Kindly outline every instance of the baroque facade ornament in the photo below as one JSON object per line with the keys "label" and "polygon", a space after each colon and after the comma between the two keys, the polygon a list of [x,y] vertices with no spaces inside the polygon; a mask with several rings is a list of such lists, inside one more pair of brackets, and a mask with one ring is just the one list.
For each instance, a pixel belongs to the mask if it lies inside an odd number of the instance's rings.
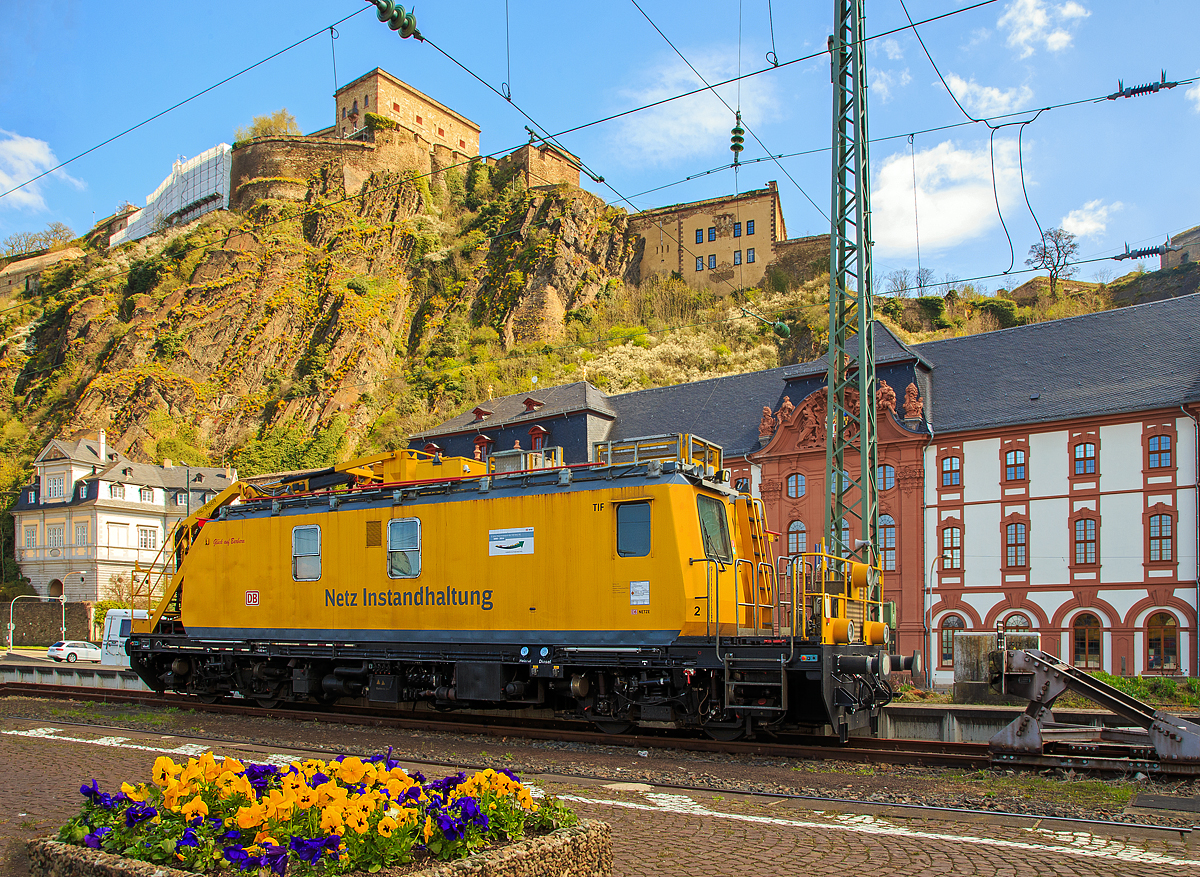
{"label": "baroque facade ornament", "polygon": [[922,415],[924,403],[920,396],[919,390],[915,383],[910,383],[906,388],[904,405],[905,419],[920,419]]}
{"label": "baroque facade ornament", "polygon": [[890,387],[886,380],[880,380],[876,396],[877,412],[886,410],[895,413],[896,409],[897,399],[896,393],[894,389]]}

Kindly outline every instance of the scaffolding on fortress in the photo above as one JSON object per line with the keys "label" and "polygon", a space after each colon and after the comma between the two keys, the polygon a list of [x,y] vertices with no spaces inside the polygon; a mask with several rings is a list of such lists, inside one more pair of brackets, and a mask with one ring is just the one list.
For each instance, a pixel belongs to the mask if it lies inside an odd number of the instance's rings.
{"label": "scaffolding on fortress", "polygon": [[232,168],[232,147],[222,143],[186,161],[175,161],[170,174],[146,199],[146,206],[132,215],[127,227],[113,234],[108,243],[112,246],[139,239],[160,230],[164,227],[187,223],[212,210],[228,209]]}

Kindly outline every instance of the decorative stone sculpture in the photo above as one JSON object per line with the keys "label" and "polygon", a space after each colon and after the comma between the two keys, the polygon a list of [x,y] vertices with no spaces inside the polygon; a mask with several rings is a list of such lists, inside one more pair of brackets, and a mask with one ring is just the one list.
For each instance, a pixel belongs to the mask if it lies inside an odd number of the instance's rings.
{"label": "decorative stone sculpture", "polygon": [[781,405],[776,415],[778,425],[782,426],[785,420],[789,421],[796,407],[790,401],[790,397],[785,396]]}
{"label": "decorative stone sculpture", "polygon": [[888,384],[886,380],[880,380],[876,396],[877,412],[888,411],[894,413],[896,412],[897,396],[895,390]]}
{"label": "decorative stone sculpture", "polygon": [[908,420],[921,419],[923,411],[923,400],[921,399],[919,391],[915,383],[910,383],[906,389],[904,405],[905,419]]}
{"label": "decorative stone sculpture", "polygon": [[759,428],[759,436],[763,437],[772,435],[775,428],[775,419],[769,406],[763,406],[763,413],[761,418]]}

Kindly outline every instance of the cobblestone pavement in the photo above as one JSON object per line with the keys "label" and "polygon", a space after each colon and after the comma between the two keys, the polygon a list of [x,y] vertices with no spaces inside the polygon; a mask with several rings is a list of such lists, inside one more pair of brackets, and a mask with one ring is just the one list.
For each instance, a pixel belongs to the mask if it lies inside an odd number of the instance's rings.
{"label": "cobblestone pavement", "polygon": [[[1113,875],[1193,874],[1200,877],[1200,841],[1180,832],[1021,820],[955,821],[924,811],[899,816],[812,810],[788,799],[678,792],[634,783],[604,783],[543,776],[529,778],[536,786],[565,798],[580,814],[610,821],[614,829],[614,873],[619,877],[746,877],[787,872],[813,877],[941,875],[983,875],[987,877]],[[4,766],[0,795],[0,872],[17,877],[28,873],[22,845],[29,838],[48,835],[79,809],[78,786],[96,777],[102,788],[114,789],[123,780],[147,777],[154,758],[165,751],[178,760],[204,750],[203,745],[172,736],[129,731],[110,736],[97,729],[0,720],[0,765]],[[216,749],[248,760],[268,755],[270,749],[221,745]]]}

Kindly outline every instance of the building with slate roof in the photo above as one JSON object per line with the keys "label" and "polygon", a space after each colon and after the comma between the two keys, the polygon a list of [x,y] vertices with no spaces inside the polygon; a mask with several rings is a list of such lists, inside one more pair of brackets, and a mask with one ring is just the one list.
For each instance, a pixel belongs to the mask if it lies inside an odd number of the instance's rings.
{"label": "building with slate roof", "polygon": [[[952,680],[953,639],[957,630],[1004,629],[1039,634],[1042,648],[1082,667],[1122,675],[1198,673],[1197,466],[1200,393],[1200,294],[1095,314],[908,346],[881,324],[875,325],[880,449],[880,553],[887,598],[898,603],[898,649],[923,651],[937,684]],[[825,478],[825,360],[814,362],[611,396],[582,383],[537,392],[542,407],[532,406],[526,393],[491,401],[414,439],[413,446],[458,453],[508,448],[541,427],[569,464],[588,461],[596,442],[687,431],[721,444],[735,484],[761,498],[783,554],[812,550],[823,532],[828,490]]]}
{"label": "building with slate roof", "polygon": [[171,562],[171,554],[161,551],[174,525],[236,480],[236,472],[218,468],[144,464],[134,462],[107,445],[104,430],[97,434],[80,433],[69,439],[52,439],[35,460],[35,479],[23,488],[13,509],[17,561],[24,576],[41,596],[65,596],[69,602],[130,598],[131,594],[147,595],[144,572],[135,578],[135,569],[152,572],[152,582]]}

